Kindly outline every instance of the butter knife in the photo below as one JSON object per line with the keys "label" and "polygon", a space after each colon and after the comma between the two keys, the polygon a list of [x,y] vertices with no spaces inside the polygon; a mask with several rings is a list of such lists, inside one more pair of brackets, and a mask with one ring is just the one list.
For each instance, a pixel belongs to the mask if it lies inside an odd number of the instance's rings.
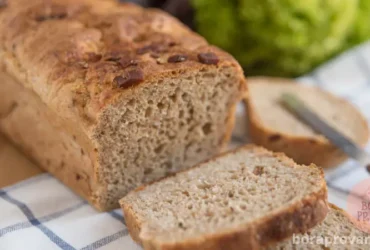
{"label": "butter knife", "polygon": [[367,171],[370,173],[370,155],[363,149],[350,139],[324,121],[314,112],[300,99],[296,96],[292,94],[288,93],[284,93],[281,97],[281,101],[284,107],[285,107],[312,128],[319,133],[323,135],[334,145],[339,148],[351,158],[352,158],[359,162],[361,165],[366,166]]}

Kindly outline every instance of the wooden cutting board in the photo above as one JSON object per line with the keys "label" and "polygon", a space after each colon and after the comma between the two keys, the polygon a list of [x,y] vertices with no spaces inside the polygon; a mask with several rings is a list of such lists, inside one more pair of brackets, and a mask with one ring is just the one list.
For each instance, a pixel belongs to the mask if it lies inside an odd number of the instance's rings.
{"label": "wooden cutting board", "polygon": [[13,184],[26,179],[44,172],[28,159],[8,141],[5,137],[0,134],[0,188]]}

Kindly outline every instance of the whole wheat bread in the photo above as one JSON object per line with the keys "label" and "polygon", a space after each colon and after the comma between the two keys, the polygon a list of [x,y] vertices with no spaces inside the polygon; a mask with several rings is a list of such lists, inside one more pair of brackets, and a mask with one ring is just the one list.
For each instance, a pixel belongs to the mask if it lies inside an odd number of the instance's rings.
{"label": "whole wheat bread", "polygon": [[301,99],[316,113],[333,127],[341,132],[359,145],[365,145],[369,137],[368,125],[365,119],[357,109],[347,101],[341,98],[335,96],[316,87],[303,85],[290,80],[277,78],[264,78],[258,77],[248,79],[248,83],[249,91],[245,101],[247,108],[249,123],[249,133],[253,142],[276,152],[283,152],[300,164],[308,164],[313,163],[321,167],[332,167],[337,165],[347,158],[345,154],[334,146],[323,136],[318,134],[310,127],[284,108],[280,100],[282,93],[291,93],[297,96]]}
{"label": "whole wheat bread", "polygon": [[328,214],[324,221],[304,234],[300,235],[294,235],[295,239],[290,239],[280,243],[276,246],[267,248],[266,250],[339,250],[359,250],[370,249],[370,240],[369,227],[366,231],[365,225],[355,223],[353,218],[352,220],[347,213],[341,209],[333,205],[330,205],[330,209]]}
{"label": "whole wheat bread", "polygon": [[12,0],[0,5],[0,130],[39,165],[54,175],[100,210],[108,210],[119,206],[117,200],[136,187],[182,169],[187,168],[218,153],[228,142],[234,121],[233,112],[245,86],[243,73],[239,65],[230,55],[210,45],[201,37],[191,31],[174,18],[159,10],[142,8],[132,4],[111,0]]}
{"label": "whole wheat bread", "polygon": [[308,166],[297,165],[293,161],[282,154],[273,153],[261,148],[253,146],[247,146],[214,158],[190,169],[147,186],[143,186],[120,200],[122,206],[129,231],[134,240],[142,244],[146,250],[152,249],[159,250],[245,250],[251,250],[258,249],[291,236],[295,233],[303,233],[324,220],[328,209],[326,201],[327,191],[322,170],[314,165]]}

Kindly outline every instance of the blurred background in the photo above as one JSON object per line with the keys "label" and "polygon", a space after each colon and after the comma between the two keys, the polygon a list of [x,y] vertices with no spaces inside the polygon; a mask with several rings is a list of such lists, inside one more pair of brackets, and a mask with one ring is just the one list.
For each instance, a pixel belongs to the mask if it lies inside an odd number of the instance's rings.
{"label": "blurred background", "polygon": [[209,42],[218,46],[233,54],[242,65],[247,75],[262,75],[294,77],[309,72],[324,62],[346,50],[370,39],[370,0],[308,0],[302,1],[288,0],[157,0],[129,0],[143,6],[161,8],[177,17],[183,22],[206,38]]}

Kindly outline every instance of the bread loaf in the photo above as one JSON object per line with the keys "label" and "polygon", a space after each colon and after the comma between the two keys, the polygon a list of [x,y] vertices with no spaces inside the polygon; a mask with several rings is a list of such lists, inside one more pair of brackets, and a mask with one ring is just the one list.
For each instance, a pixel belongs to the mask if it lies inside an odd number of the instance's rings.
{"label": "bread loaf", "polygon": [[118,206],[118,199],[137,186],[152,181],[176,171],[187,168],[219,152],[229,140],[233,122],[233,111],[245,87],[242,69],[231,56],[208,44],[204,39],[193,33],[169,15],[154,9],[145,10],[132,4],[121,4],[113,0],[9,0],[1,1],[0,14],[0,130],[39,165],[54,175],[100,210],[109,210]]}
{"label": "bread loaf", "polygon": [[253,142],[276,152],[283,152],[300,164],[308,164],[313,163],[321,167],[334,167],[344,161],[347,157],[343,152],[332,144],[322,135],[313,130],[311,127],[299,119],[281,104],[281,97],[283,93],[290,93],[295,95],[304,101],[306,105],[316,113],[331,126],[339,131],[359,145],[364,146],[368,140],[369,136],[368,124],[363,116],[354,106],[344,99],[335,96],[316,87],[301,85],[291,80],[285,79],[256,77],[258,78],[249,78],[248,84],[249,90],[245,101],[247,109],[249,124],[249,133]]}
{"label": "bread loaf", "polygon": [[120,201],[129,231],[134,240],[143,245],[145,250],[252,250],[259,249],[289,237],[296,233],[303,233],[324,220],[328,209],[326,199],[327,193],[323,170],[313,165],[309,166],[298,165],[282,154],[272,153],[262,148],[251,146],[247,146],[217,157],[188,170],[154,183],[148,186],[144,186],[129,194]]}

